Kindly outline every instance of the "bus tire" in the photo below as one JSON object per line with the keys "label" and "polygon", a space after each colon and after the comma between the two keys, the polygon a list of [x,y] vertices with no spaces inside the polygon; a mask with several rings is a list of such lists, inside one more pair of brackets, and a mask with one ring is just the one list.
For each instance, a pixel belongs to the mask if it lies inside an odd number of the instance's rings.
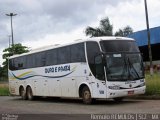
{"label": "bus tire", "polygon": [[32,90],[30,86],[28,87],[27,88],[27,96],[28,100],[33,100],[34,98]]}
{"label": "bus tire", "polygon": [[91,94],[89,89],[86,85],[82,90],[82,95],[83,103],[87,104],[91,104],[92,102]]}
{"label": "bus tire", "polygon": [[20,88],[19,92],[22,100],[27,100],[27,96],[25,91],[23,87],[20,87]]}

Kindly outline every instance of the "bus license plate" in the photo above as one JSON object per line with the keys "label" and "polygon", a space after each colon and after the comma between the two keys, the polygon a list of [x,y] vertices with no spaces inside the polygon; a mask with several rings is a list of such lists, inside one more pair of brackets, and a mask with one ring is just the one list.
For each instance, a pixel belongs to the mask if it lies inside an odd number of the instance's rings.
{"label": "bus license plate", "polygon": [[128,91],[128,95],[133,95],[134,93],[134,91]]}

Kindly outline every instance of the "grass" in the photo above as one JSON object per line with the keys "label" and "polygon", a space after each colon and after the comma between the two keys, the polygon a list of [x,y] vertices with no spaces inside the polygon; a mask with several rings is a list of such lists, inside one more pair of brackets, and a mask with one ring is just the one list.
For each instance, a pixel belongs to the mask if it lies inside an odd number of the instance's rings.
{"label": "grass", "polygon": [[148,73],[147,72],[145,77],[146,81],[146,89],[147,87],[146,91],[146,95],[156,95],[160,96],[160,73],[154,73],[154,75],[152,76]]}
{"label": "grass", "polygon": [[0,96],[8,96],[9,95],[9,91],[8,84],[2,83],[0,83]]}

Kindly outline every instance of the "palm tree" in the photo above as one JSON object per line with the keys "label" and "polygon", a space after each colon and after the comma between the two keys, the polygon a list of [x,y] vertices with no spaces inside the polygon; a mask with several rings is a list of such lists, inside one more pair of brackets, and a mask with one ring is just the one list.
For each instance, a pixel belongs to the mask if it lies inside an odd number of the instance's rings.
{"label": "palm tree", "polygon": [[86,28],[85,32],[86,36],[96,37],[101,36],[112,36],[113,34],[113,26],[111,25],[108,17],[105,18],[100,21],[100,23],[99,27],[95,28],[93,28],[89,26]]}
{"label": "palm tree", "polygon": [[100,23],[99,27],[94,28],[89,26],[85,29],[85,32],[86,36],[96,37],[101,36],[120,36],[125,37],[132,33],[133,33],[133,29],[129,26],[128,25],[122,29],[119,29],[114,35],[113,32],[113,25],[111,25],[108,17],[105,18],[100,21]]}
{"label": "palm tree", "polygon": [[124,37],[128,36],[128,35],[133,33],[133,29],[129,26],[124,27],[123,29],[119,29],[115,34],[115,36],[120,36]]}

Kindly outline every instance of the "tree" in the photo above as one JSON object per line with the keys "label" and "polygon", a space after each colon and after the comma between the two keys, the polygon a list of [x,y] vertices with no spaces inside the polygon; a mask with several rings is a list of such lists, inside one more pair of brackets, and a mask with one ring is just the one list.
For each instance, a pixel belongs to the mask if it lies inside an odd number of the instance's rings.
{"label": "tree", "polygon": [[[0,65],[0,78],[1,78],[2,74],[2,67]],[[0,80],[1,80],[1,79],[0,79]]]}
{"label": "tree", "polygon": [[132,33],[133,33],[133,29],[129,26],[124,27],[123,29],[119,29],[114,35],[113,32],[113,25],[111,25],[108,17],[107,17],[103,19],[101,19],[99,27],[95,28],[88,26],[85,30],[86,37],[87,36],[95,37],[102,36],[120,36],[125,37]]}
{"label": "tree", "polygon": [[11,56],[15,54],[20,54],[24,53],[29,52],[29,48],[25,46],[21,46],[23,45],[19,43],[18,44],[14,44],[14,46],[12,46],[3,50],[4,54],[3,55],[3,59],[7,59],[6,58]]}
{"label": "tree", "polygon": [[124,27],[123,29],[119,29],[115,34],[115,36],[120,36],[124,37],[128,36],[128,35],[133,33],[133,29],[129,26]]}
{"label": "tree", "polygon": [[86,28],[85,33],[87,36],[95,37],[102,36],[112,36],[113,32],[113,26],[111,25],[108,17],[105,18],[100,21],[100,23],[99,27],[95,28],[93,28],[89,26]]}
{"label": "tree", "polygon": [[7,58],[15,54],[20,54],[24,53],[29,52],[29,48],[25,46],[21,46],[23,45],[19,43],[17,44],[15,44],[10,47],[3,50],[4,53],[2,57],[4,57],[2,58],[6,60],[2,63],[3,65],[3,66],[0,72],[1,77],[4,76],[2,77],[7,77],[8,71],[8,59]]}

